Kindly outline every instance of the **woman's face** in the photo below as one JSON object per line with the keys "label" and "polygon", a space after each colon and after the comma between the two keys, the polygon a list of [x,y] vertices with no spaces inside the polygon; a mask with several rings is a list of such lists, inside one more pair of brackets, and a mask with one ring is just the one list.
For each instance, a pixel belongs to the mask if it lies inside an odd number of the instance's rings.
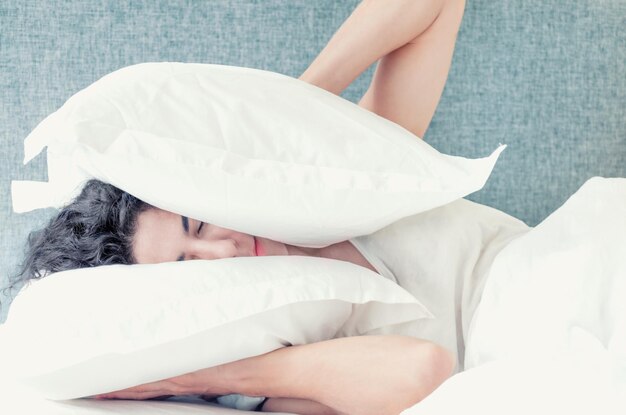
{"label": "woman's face", "polygon": [[317,250],[313,248],[305,248],[292,246],[275,241],[223,228],[189,218],[164,210],[153,208],[139,214],[137,220],[137,226],[133,242],[133,253],[137,262],[147,264],[184,260],[203,259],[216,259],[241,256],[298,255],[317,256]]}

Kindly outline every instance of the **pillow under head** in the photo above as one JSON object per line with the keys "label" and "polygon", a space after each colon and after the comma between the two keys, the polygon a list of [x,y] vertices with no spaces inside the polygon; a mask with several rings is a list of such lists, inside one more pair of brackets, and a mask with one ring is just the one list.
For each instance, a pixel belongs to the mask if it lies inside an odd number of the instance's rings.
{"label": "pillow under head", "polygon": [[1,367],[14,378],[46,397],[53,399],[70,399],[122,389],[265,353],[281,347],[317,342],[337,337],[361,335],[377,328],[433,316],[422,304],[401,287],[371,270],[346,261],[306,256],[267,256],[263,257],[242,257],[154,264],[114,265],[64,271],[31,282],[15,298],[5,324],[0,327]]}

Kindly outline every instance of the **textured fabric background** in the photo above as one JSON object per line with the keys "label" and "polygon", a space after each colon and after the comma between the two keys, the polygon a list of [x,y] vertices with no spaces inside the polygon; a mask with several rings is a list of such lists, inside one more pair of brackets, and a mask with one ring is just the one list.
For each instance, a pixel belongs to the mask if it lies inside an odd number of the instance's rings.
{"label": "textured fabric background", "polygon": [[[520,218],[532,227],[564,202],[589,176],[626,176],[626,0],[579,0],[571,3],[554,0],[468,0],[449,77],[441,102],[424,139],[442,152],[470,157],[485,156],[501,142],[509,144],[485,189],[469,197]],[[173,61],[215,63],[260,68],[298,77],[319,52],[359,1],[312,0],[159,0],[67,0],[29,1],[1,0],[0,13],[0,286],[21,262],[27,233],[44,224],[53,213],[52,209],[23,214],[12,214],[9,183],[13,179],[46,180],[45,155],[24,166],[22,140],[43,118],[63,104],[68,97],[110,72],[131,64],[148,61]],[[371,67],[341,95],[356,103],[368,87],[375,66]],[[6,318],[8,300],[1,296],[0,322]]]}

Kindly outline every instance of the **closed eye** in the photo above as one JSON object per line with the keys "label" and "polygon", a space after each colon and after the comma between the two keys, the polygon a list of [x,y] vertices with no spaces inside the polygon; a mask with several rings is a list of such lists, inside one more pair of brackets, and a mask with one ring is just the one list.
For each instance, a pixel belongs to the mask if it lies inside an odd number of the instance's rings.
{"label": "closed eye", "polygon": [[200,222],[200,224],[197,230],[197,234],[199,234],[204,224],[204,222]]}

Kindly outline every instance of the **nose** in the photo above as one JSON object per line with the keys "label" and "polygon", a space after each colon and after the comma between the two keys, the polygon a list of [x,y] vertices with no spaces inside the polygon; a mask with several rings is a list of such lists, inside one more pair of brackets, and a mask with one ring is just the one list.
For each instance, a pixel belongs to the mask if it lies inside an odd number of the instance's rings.
{"label": "nose", "polygon": [[238,249],[236,241],[232,239],[224,239],[210,240],[198,239],[192,241],[188,249],[188,253],[189,259],[217,259],[234,257],[238,256]]}

